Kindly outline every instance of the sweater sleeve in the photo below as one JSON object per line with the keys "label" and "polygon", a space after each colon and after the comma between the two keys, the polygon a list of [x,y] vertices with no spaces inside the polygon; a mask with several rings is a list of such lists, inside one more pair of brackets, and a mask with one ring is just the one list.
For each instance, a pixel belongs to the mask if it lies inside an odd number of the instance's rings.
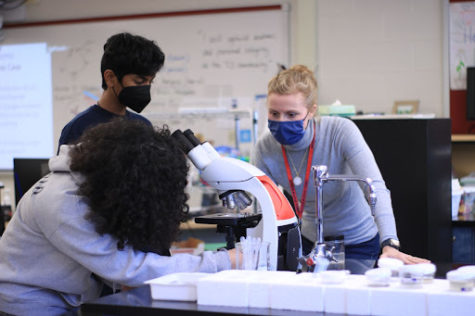
{"label": "sweater sleeve", "polygon": [[95,274],[106,280],[129,286],[140,286],[144,281],[174,272],[215,272],[231,268],[230,258],[226,251],[212,252],[208,251],[200,256],[185,254],[178,254],[170,257],[158,255],[154,253],[145,253],[127,246],[122,250],[117,250],[117,240],[108,234],[100,235],[96,232],[91,222],[84,218],[84,213],[77,209],[79,215],[70,218],[62,223],[48,238],[57,249]]}
{"label": "sweater sleeve", "polygon": [[[391,201],[390,192],[387,188],[378,167],[374,156],[357,126],[350,120],[341,120],[341,125],[339,129],[339,137],[341,140],[340,145],[337,149],[347,162],[353,174],[358,175],[365,178],[369,177],[373,180],[373,184],[376,190],[377,200],[375,207],[374,214],[375,221],[377,225],[381,242],[389,238],[397,239],[396,226]],[[366,191],[365,185],[361,183],[362,189]]]}

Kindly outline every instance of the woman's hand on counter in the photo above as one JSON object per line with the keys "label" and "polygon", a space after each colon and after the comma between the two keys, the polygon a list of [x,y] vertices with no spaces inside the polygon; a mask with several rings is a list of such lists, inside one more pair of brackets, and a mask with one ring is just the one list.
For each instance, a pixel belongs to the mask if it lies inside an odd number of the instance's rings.
{"label": "woman's hand on counter", "polygon": [[404,262],[404,264],[412,264],[425,263],[429,263],[430,261],[426,259],[413,256],[404,253],[394,248],[389,246],[385,246],[382,251],[380,258],[395,258],[400,260]]}

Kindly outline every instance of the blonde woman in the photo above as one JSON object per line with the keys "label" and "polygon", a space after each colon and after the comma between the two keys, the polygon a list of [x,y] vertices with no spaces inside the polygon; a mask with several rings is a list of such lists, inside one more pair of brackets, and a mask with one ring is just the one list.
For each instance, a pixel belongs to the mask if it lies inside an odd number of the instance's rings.
{"label": "blonde woman", "polygon": [[314,165],[327,165],[329,174],[339,174],[356,175],[373,179],[377,192],[377,200],[374,217],[366,200],[363,190],[357,182],[328,182],[323,192],[324,236],[344,236],[346,267],[353,273],[363,273],[374,265],[379,256],[397,258],[408,264],[428,262],[428,260],[414,257],[399,251],[399,245],[389,191],[386,187],[373,155],[356,125],[349,119],[338,117],[322,117],[314,116],[317,112],[317,82],[312,71],[301,65],[297,65],[282,71],[269,82],[267,103],[269,131],[260,138],[253,153],[252,159],[256,166],[262,170],[290,194],[297,214],[301,219],[301,227],[303,238],[303,252],[308,254],[317,238],[315,219],[315,191],[310,168]]}

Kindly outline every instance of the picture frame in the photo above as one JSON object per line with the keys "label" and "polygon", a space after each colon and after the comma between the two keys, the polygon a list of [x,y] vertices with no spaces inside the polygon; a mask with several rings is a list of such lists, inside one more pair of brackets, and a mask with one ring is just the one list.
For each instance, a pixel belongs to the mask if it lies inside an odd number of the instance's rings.
{"label": "picture frame", "polygon": [[393,114],[414,114],[418,113],[418,110],[420,101],[418,100],[401,100],[399,101],[395,101],[393,107]]}

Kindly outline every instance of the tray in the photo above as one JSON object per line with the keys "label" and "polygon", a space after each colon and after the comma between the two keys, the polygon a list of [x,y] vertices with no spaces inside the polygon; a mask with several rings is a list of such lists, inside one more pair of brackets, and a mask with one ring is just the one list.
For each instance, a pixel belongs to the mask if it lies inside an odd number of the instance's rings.
{"label": "tray", "polygon": [[196,284],[199,279],[211,275],[208,273],[197,272],[193,273],[181,272],[183,273],[175,273],[166,275],[161,277],[146,281],[145,284],[150,284],[152,299],[157,300],[189,301],[197,301],[197,295]]}

